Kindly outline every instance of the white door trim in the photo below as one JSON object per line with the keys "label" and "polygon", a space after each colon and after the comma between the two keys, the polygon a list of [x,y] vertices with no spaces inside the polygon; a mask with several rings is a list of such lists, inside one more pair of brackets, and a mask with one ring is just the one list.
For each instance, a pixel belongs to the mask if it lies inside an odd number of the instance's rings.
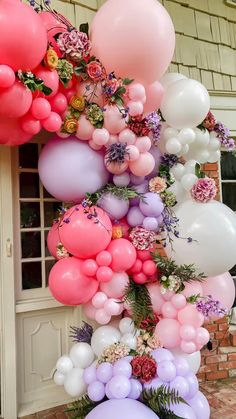
{"label": "white door trim", "polygon": [[0,260],[1,298],[1,381],[2,403],[2,416],[6,419],[17,419],[17,395],[16,362],[15,303],[14,270],[13,247],[13,211],[11,175],[11,147],[0,146]]}

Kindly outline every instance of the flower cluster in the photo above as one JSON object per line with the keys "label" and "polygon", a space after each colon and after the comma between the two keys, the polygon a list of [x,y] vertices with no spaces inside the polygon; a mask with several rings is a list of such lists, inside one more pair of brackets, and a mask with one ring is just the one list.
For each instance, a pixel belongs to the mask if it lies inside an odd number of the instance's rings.
{"label": "flower cluster", "polygon": [[44,62],[45,66],[49,68],[51,70],[55,70],[57,68],[59,61],[58,56],[56,52],[53,48],[49,48],[46,53],[45,57],[44,58]]}
{"label": "flower cluster", "polygon": [[212,131],[215,129],[215,126],[217,122],[215,117],[214,116],[211,111],[209,111],[205,119],[202,124],[204,128],[211,132]]}
{"label": "flower cluster", "polygon": [[173,192],[166,190],[162,193],[161,192],[161,197],[163,202],[166,207],[172,207],[176,205],[177,201],[176,196]]}
{"label": "flower cluster", "polygon": [[131,362],[133,376],[139,379],[141,383],[148,383],[156,376],[157,370],[157,364],[155,360],[151,357],[147,355],[143,355],[141,356],[135,356]]}
{"label": "flower cluster", "polygon": [[145,119],[146,125],[150,131],[152,135],[152,137],[154,144],[158,142],[160,140],[161,128],[161,119],[157,112],[153,112],[149,114],[148,114]]}
{"label": "flower cluster", "polygon": [[216,133],[218,138],[221,143],[222,146],[229,150],[229,151],[234,149],[235,147],[235,143],[234,139],[230,137],[230,133],[228,128],[222,123],[218,121],[214,128],[214,130]]}
{"label": "flower cluster", "polygon": [[[115,94],[120,86],[120,82],[119,81],[116,77],[113,71],[112,73],[108,74],[108,75],[102,84],[103,90],[106,96],[111,97]],[[125,93],[124,91],[123,93]]]}
{"label": "flower cluster", "polygon": [[137,343],[136,352],[140,355],[149,354],[153,351],[152,350],[162,347],[162,346],[157,336],[154,335],[149,333],[150,332],[141,331],[140,335],[137,338]]}
{"label": "flower cluster", "polygon": [[153,316],[149,317],[148,317],[140,323],[139,327],[140,329],[150,333],[153,334],[155,330],[156,326],[160,319],[158,315],[155,313],[153,313]]}
{"label": "flower cluster", "polygon": [[86,116],[90,123],[97,128],[102,128],[104,120],[104,114],[102,110],[97,104],[93,103],[89,104],[86,110]]}
{"label": "flower cluster", "polygon": [[56,252],[58,259],[61,259],[69,257],[69,254],[67,250],[63,245],[62,243],[58,243]]}
{"label": "flower cluster", "polygon": [[57,44],[60,51],[63,55],[65,57],[71,61],[77,63],[82,59],[88,57],[91,49],[91,43],[86,33],[74,29],[69,32],[64,32],[60,34],[57,40]]}
{"label": "flower cluster", "polygon": [[148,250],[152,249],[154,244],[156,240],[156,236],[155,232],[151,231],[148,230],[140,226],[137,226],[131,230],[129,237],[134,247],[139,250]]}
{"label": "flower cluster", "polygon": [[213,299],[211,295],[209,295],[205,297],[199,297],[199,299],[196,303],[196,307],[198,311],[202,313],[206,319],[208,319],[212,317],[212,316],[223,317],[228,313],[226,309],[220,306],[220,302],[216,300]]}
{"label": "flower cluster", "polygon": [[125,161],[125,158],[128,154],[127,148],[127,144],[125,143],[113,143],[115,144],[111,144],[108,148],[106,152],[106,159],[107,163],[110,163],[115,162],[121,164]]}
{"label": "flower cluster", "polygon": [[160,278],[161,288],[161,294],[165,295],[164,294],[168,291],[166,290],[172,291],[176,293],[180,290],[182,286],[182,282],[180,278],[178,276],[174,275],[170,275],[169,277],[163,276]]}
{"label": "flower cluster", "polygon": [[155,193],[161,193],[165,191],[167,187],[167,185],[166,180],[160,177],[153,177],[149,182],[149,191]]}
{"label": "flower cluster", "polygon": [[68,86],[67,85],[72,78],[74,70],[73,71],[73,66],[70,62],[65,59],[59,59],[58,62],[57,66],[57,70],[60,80],[64,86]]}
{"label": "flower cluster", "polygon": [[98,360],[99,365],[100,364],[104,362],[108,362],[112,364],[126,356],[128,356],[130,352],[130,348],[124,344],[122,343],[115,343],[104,350]]}
{"label": "flower cluster", "polygon": [[162,157],[161,155],[161,163],[163,166],[167,166],[169,169],[176,165],[178,162],[178,157],[174,154],[169,154],[165,153]]}
{"label": "flower cluster", "polygon": [[149,134],[150,130],[148,126],[147,127],[146,119],[141,116],[137,116],[139,117],[130,117],[129,122],[129,129],[132,131],[139,137],[147,136]]}
{"label": "flower cluster", "polygon": [[191,190],[191,194],[193,199],[199,202],[205,203],[209,201],[214,199],[216,197],[217,191],[216,185],[214,179],[213,179],[207,177],[198,179],[194,185]]}

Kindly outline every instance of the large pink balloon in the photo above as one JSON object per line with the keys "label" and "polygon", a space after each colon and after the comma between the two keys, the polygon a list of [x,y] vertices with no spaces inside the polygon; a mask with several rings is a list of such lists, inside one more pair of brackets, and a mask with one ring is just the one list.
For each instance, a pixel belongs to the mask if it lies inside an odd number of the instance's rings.
{"label": "large pink balloon", "polygon": [[4,89],[0,89],[0,115],[5,116],[11,118],[17,118],[22,116],[26,114],[30,108],[32,101],[32,95],[31,91],[24,86],[18,79],[10,88]]}
{"label": "large pink balloon", "polygon": [[213,277],[210,277],[205,280],[202,285],[203,291],[204,296],[210,295],[216,300],[220,301],[221,306],[229,310],[232,306],[235,298],[235,285],[233,280],[229,272]]}
{"label": "large pink balloon", "polygon": [[54,223],[48,233],[47,240],[47,246],[50,253],[54,258],[58,259],[57,252],[57,247],[60,242],[59,231],[59,225],[58,223]]}
{"label": "large pink balloon", "polygon": [[154,312],[158,313],[159,314],[161,313],[161,309],[165,301],[160,291],[160,287],[161,288],[159,283],[155,282],[156,283],[151,283],[146,285],[147,288],[149,292],[151,299],[152,305]]}
{"label": "large pink balloon", "polygon": [[85,276],[82,272],[81,267],[82,263],[79,259],[72,257],[68,257],[60,260],[55,264],[50,272],[49,279],[49,287],[52,294],[54,298],[63,304],[68,305],[78,305],[86,303],[94,296],[97,291],[98,287],[98,282],[94,279],[90,277]]}
{"label": "large pink balloon", "polygon": [[201,327],[204,322],[204,316],[197,310],[195,306],[191,304],[187,304],[185,307],[178,312],[178,321],[179,321],[181,325],[187,324],[192,326],[196,328]]}
{"label": "large pink balloon", "polygon": [[47,46],[47,34],[43,23],[37,13],[30,7],[20,2],[10,2],[6,0],[2,0],[0,6],[0,62],[10,66],[16,71],[20,69],[23,70],[32,70],[41,62],[46,52]]}
{"label": "large pink balloon", "polygon": [[146,88],[146,101],[144,105],[144,113],[149,113],[155,111],[160,108],[161,103],[164,95],[164,89],[161,83],[157,81],[156,81],[150,85],[149,84]]}
{"label": "large pink balloon", "polygon": [[59,87],[59,77],[57,71],[55,70],[52,71],[42,66],[39,66],[35,71],[35,75],[39,78],[43,80],[45,85],[51,89],[53,91],[47,97],[47,98],[51,98],[57,94]]}
{"label": "large pink balloon", "polygon": [[32,135],[25,132],[23,130],[20,125],[20,120],[18,119],[9,118],[5,117],[0,117],[0,144],[4,144],[6,145],[13,146],[23,144],[30,140],[32,136]]}
{"label": "large pink balloon", "polygon": [[168,349],[173,348],[179,345],[180,343],[180,335],[179,333],[180,325],[178,321],[174,319],[162,319],[157,325],[155,331],[155,332],[163,346]]}
{"label": "large pink balloon", "polygon": [[105,211],[97,207],[91,207],[89,211],[85,210],[81,204],[77,206],[73,207],[66,212],[62,221],[60,224],[59,231],[60,238],[62,243],[68,251],[68,252],[77,257],[85,259],[90,258],[98,254],[100,251],[105,250],[110,242],[112,234],[112,225],[110,219]]}
{"label": "large pink balloon", "polygon": [[39,15],[46,29],[47,33],[48,41],[54,43],[56,43],[54,36],[59,33],[65,32],[67,29],[66,25],[65,25],[51,13],[49,12],[44,11],[39,14]]}
{"label": "large pink balloon", "polygon": [[121,272],[126,271],[131,268],[134,264],[137,256],[135,247],[132,244],[132,243],[127,240],[123,238],[118,239],[112,240],[107,250],[108,250],[112,257],[112,261],[111,266],[112,270],[116,272]]}
{"label": "large pink balloon", "polygon": [[173,55],[175,44],[175,34],[173,24],[169,15],[162,5],[157,0],[108,0],[101,8],[96,15],[93,21],[91,31],[91,36],[93,48],[93,52],[102,62],[108,72],[113,71],[119,76],[124,77],[130,77],[136,80],[150,84],[158,79],[163,75],[171,61]]}

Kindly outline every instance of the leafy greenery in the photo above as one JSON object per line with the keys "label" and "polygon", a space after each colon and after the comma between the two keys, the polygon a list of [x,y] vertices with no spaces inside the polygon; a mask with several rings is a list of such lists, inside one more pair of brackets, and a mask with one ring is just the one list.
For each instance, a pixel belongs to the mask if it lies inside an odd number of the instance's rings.
{"label": "leafy greenery", "polygon": [[154,314],[152,304],[149,292],[147,288],[143,285],[138,284],[131,280],[129,284],[125,289],[124,297],[123,301],[129,305],[132,313],[132,318],[136,327],[139,328],[140,324],[148,318],[154,319]]}
{"label": "leafy greenery", "polygon": [[106,193],[110,193],[120,199],[128,201],[129,200],[137,197],[142,198],[142,194],[138,193],[134,188],[130,187],[118,187],[113,184],[107,184],[104,188],[92,194],[86,193],[86,197],[91,203],[91,205],[96,205],[98,201],[101,197],[103,195]]}
{"label": "leafy greenery", "polygon": [[170,172],[170,168],[169,166],[164,164],[160,164],[159,171],[159,176],[164,179],[165,179],[168,186],[171,186],[174,182],[175,181],[173,177]]}
{"label": "leafy greenery", "polygon": [[79,400],[70,405],[65,411],[69,416],[72,419],[83,419],[99,404],[103,402],[94,402],[89,398],[87,394],[83,396],[79,399]]}
{"label": "leafy greenery", "polygon": [[191,295],[191,296],[186,298],[186,301],[191,304],[195,304],[201,296],[199,295],[201,294],[194,294],[196,295]]}
{"label": "leafy greenery", "polygon": [[34,92],[38,90],[45,94],[47,97],[52,91],[53,90],[45,85],[43,80],[39,78],[35,77],[37,76],[31,72],[22,72],[20,69],[17,73],[17,75],[19,79],[30,91]]}
{"label": "leafy greenery", "polygon": [[196,163],[195,170],[195,175],[199,178],[205,178],[206,176],[206,174],[202,171],[201,170],[201,165],[198,163]]}
{"label": "leafy greenery", "polygon": [[178,419],[179,417],[174,414],[170,409],[170,404],[176,404],[183,403],[187,404],[183,398],[179,396],[177,391],[166,386],[162,386],[156,389],[152,388],[143,390],[141,397],[141,401],[158,415],[160,419]]}
{"label": "leafy greenery", "polygon": [[89,35],[89,24],[87,23],[82,23],[79,28],[79,31],[85,33],[88,37]]}

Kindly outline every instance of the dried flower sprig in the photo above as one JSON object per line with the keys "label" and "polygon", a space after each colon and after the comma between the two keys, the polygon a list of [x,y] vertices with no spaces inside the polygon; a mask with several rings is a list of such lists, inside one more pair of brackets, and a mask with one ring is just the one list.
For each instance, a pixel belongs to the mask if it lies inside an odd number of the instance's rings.
{"label": "dried flower sprig", "polygon": [[213,317],[218,317],[220,318],[225,316],[228,314],[228,310],[226,308],[222,307],[220,301],[216,300],[210,295],[204,296],[204,297],[199,294],[198,295],[194,295],[187,298],[187,302],[192,303],[190,304],[195,304],[197,309],[200,313],[202,313],[206,320],[208,320],[212,318]]}
{"label": "dried flower sprig", "polygon": [[91,344],[91,339],[94,331],[92,326],[84,321],[83,320],[83,324],[80,328],[78,327],[72,326],[70,327],[71,331],[69,336],[72,338],[73,338],[73,342],[84,342],[90,344]]}

